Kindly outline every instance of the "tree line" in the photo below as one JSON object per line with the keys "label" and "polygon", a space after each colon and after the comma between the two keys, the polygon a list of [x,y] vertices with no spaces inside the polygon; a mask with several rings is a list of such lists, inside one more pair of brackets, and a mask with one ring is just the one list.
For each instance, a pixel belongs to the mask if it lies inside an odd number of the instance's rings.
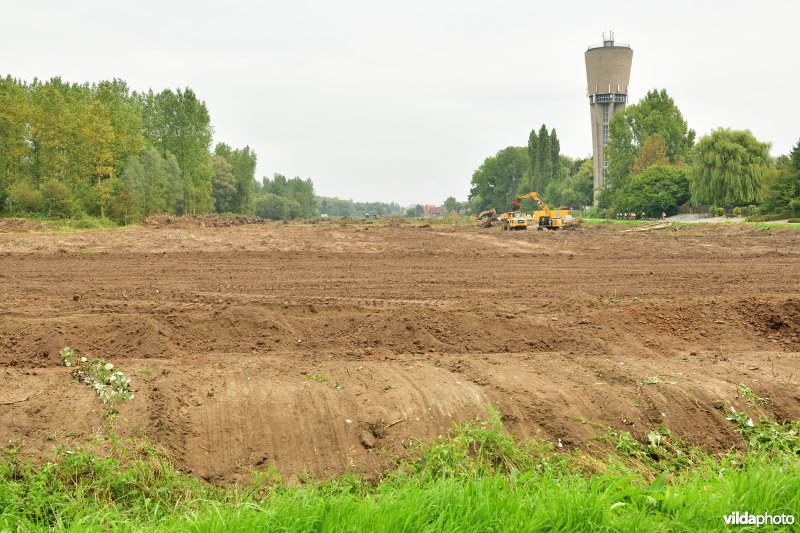
{"label": "tree line", "polygon": [[381,202],[355,202],[349,199],[340,199],[336,197],[318,197],[318,207],[321,215],[327,215],[333,217],[359,217],[367,215],[388,216],[392,216],[403,214],[403,208],[398,204],[394,202],[389,203]]}
{"label": "tree line", "polygon": [[[574,159],[560,153],[560,144],[555,128],[548,130],[544,124],[537,130],[530,131],[527,146],[512,146],[503,149],[493,156],[486,158],[480,167],[473,173],[469,198],[470,209],[475,213],[493,208],[503,212],[511,204],[515,196],[533,191],[540,193],[552,206],[563,205],[578,207],[590,204],[592,200],[592,164],[590,159]],[[522,206],[526,210],[536,208],[528,199]]]}
{"label": "tree line", "polygon": [[257,154],[248,146],[239,149],[222,142],[212,147],[213,129],[206,104],[190,89],[132,92],[124,81],[118,79],[91,84],[68,83],[59,78],[29,83],[8,77],[0,79],[0,212],[12,215],[38,214],[49,217],[76,218],[91,216],[107,218],[119,223],[137,222],[154,213],[188,214],[219,213],[254,214],[280,220],[313,217],[323,213],[332,216],[356,216],[368,213],[393,214],[403,211],[397,204],[365,203],[316,196],[311,179],[288,178],[280,174],[256,182]]}
{"label": "tree line", "polygon": [[770,144],[759,140],[748,130],[717,129],[695,141],[696,133],[690,129],[673,99],[663,90],[650,90],[639,103],[630,106],[613,118],[609,125],[610,140],[607,149],[609,164],[605,185],[600,193],[599,206],[613,212],[643,211],[653,216],[661,212],[675,214],[679,206],[687,202],[696,205],[708,205],[714,212],[724,208],[732,211],[774,213],[779,216],[800,215],[800,166],[792,162],[800,158],[800,140],[789,155],[770,157]]}
{"label": "tree line", "polygon": [[[751,132],[719,128],[695,141],[696,133],[689,127],[673,99],[662,89],[649,91],[644,98],[613,117],[609,125],[609,143],[606,149],[608,164],[603,188],[598,193],[599,213],[634,212],[657,216],[662,213],[675,214],[679,206],[689,202],[695,205],[709,205],[715,210],[723,207],[789,216],[800,215],[800,140],[790,154],[772,158],[769,145],[755,138]],[[576,207],[591,205],[594,197],[591,159],[574,159],[561,155],[555,129],[549,131],[544,127],[531,131],[527,147],[507,147],[488,159],[473,173],[470,206],[475,213],[491,207],[506,210],[516,194],[536,189],[552,205]]]}
{"label": "tree line", "polygon": [[118,222],[132,222],[153,213],[206,213],[214,211],[246,212],[252,208],[256,155],[248,148],[237,150],[221,143],[211,152],[213,130],[207,108],[191,89],[132,92],[124,81],[118,79],[91,84],[67,83],[57,77],[44,82],[36,80],[30,83],[8,77],[0,80],[0,205],[7,214],[39,214],[56,217],[78,217],[86,215],[109,217]]}

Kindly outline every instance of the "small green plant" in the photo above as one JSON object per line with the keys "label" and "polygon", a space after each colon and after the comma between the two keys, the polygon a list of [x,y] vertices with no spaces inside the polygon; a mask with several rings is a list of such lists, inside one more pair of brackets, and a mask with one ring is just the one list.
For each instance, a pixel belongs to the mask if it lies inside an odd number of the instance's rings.
{"label": "small green plant", "polygon": [[614,289],[613,293],[603,300],[607,305],[615,305],[618,300],[619,295],[618,294],[618,290]]}
{"label": "small green plant", "polygon": [[644,379],[640,380],[640,385],[653,385],[661,383],[661,381],[658,376],[654,376],[647,379]]}
{"label": "small green plant", "polygon": [[383,390],[386,391],[394,390],[395,388],[395,387],[391,385],[388,385],[384,386]]}
{"label": "small green plant", "polygon": [[134,395],[130,388],[130,381],[122,371],[114,371],[114,365],[99,358],[90,359],[85,356],[77,356],[71,347],[65,347],[60,350],[65,366],[73,368],[72,376],[93,388],[98,397],[103,404],[110,403],[109,414],[116,414],[116,409],[113,404],[118,401],[132,400]]}
{"label": "small green plant", "polygon": [[769,402],[769,398],[763,397],[758,397],[754,392],[751,387],[744,384],[739,384],[738,387],[739,394],[744,397],[748,400],[748,405],[752,408],[756,408],[759,406],[766,406]]}
{"label": "small green plant", "polygon": [[794,455],[800,455],[800,423],[779,423],[765,418],[756,423],[745,413],[737,411],[732,406],[726,418],[736,424],[737,430],[747,442],[749,450],[753,452],[764,452],[768,453],[787,452]]}
{"label": "small green plant", "polygon": [[336,389],[343,389],[343,385],[339,382],[338,381],[334,383],[333,388]]}
{"label": "small green plant", "polygon": [[308,373],[307,378],[313,380],[320,382],[324,382],[327,381],[327,377],[324,376],[319,374],[309,374]]}
{"label": "small green plant", "polygon": [[684,470],[702,463],[703,454],[699,449],[691,446],[672,434],[668,428],[662,425],[657,425],[647,433],[646,439],[640,440],[627,431],[619,431],[609,427],[604,427],[605,431],[595,436],[590,440],[611,444],[614,448],[615,454],[610,454],[610,459],[615,459],[625,465],[626,469],[654,474],[666,469],[675,472]]}

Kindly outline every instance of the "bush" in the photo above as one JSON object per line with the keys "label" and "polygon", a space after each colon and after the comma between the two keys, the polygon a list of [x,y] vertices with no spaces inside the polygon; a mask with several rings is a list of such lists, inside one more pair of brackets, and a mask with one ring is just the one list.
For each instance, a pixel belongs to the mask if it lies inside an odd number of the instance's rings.
{"label": "bush", "polygon": [[639,213],[644,212],[650,217],[655,218],[660,216],[662,212],[666,212],[669,216],[676,214],[679,206],[689,200],[689,180],[685,169],[677,166],[661,165],[653,165],[640,173],[631,177],[629,181],[616,194],[613,206],[614,212],[632,212]]}
{"label": "bush", "polygon": [[68,222],[68,227],[76,229],[90,229],[111,228],[116,226],[110,219],[102,219],[90,216],[82,213]]}
{"label": "bush", "polygon": [[44,214],[48,217],[57,218],[69,218],[72,213],[72,207],[71,192],[68,186],[56,180],[51,179],[42,185],[40,189]]}
{"label": "bush", "polygon": [[268,193],[256,199],[254,209],[255,215],[264,218],[274,220],[284,220],[288,219],[289,213],[289,204],[286,198],[273,194]]}
{"label": "bush", "polygon": [[17,183],[9,187],[8,196],[10,203],[10,214],[25,213],[41,213],[43,202],[41,193],[31,187],[26,183]]}
{"label": "bush", "polygon": [[800,218],[791,218],[786,222],[791,223],[800,223]]}
{"label": "bush", "polygon": [[716,208],[714,212],[714,216],[718,216],[723,217],[726,215],[726,212],[724,208],[720,207],[718,208]]}
{"label": "bush", "polygon": [[302,211],[300,204],[296,200],[290,199],[287,202],[287,212],[289,220],[293,220],[301,217]]}
{"label": "bush", "polygon": [[101,183],[96,186],[98,193],[98,200],[105,206],[104,213],[107,217],[118,224],[124,225],[132,223],[137,221],[142,217],[133,194],[127,184],[118,178],[111,178]]}
{"label": "bush", "polygon": [[769,169],[761,176],[761,202],[764,212],[769,213],[779,213],[789,211],[791,203],[798,191],[797,178],[793,169],[786,165],[782,165],[779,163],[777,167]]}
{"label": "bush", "polygon": [[755,215],[747,217],[746,221],[751,222],[766,222],[786,219],[790,217],[790,213],[782,213],[778,214],[765,214]]}
{"label": "bush", "polygon": [[86,185],[80,185],[72,190],[73,210],[72,218],[80,218],[86,215],[99,216],[100,212],[99,207],[99,195],[98,191],[95,187]]}
{"label": "bush", "polygon": [[795,216],[800,215],[800,197],[796,198],[795,198],[790,202],[789,207],[792,211]]}

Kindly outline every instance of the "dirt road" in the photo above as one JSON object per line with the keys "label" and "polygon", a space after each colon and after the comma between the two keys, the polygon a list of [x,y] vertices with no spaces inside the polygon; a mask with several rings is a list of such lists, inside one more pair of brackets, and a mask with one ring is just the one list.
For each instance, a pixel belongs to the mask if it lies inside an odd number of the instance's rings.
{"label": "dirt road", "polygon": [[375,476],[408,452],[413,439],[442,435],[453,422],[484,413],[486,403],[498,406],[508,429],[522,436],[539,434],[568,448],[584,445],[597,431],[588,421],[644,435],[659,424],[711,451],[742,445],[724,411],[731,406],[748,411],[747,401],[737,395],[740,382],[770,400],[769,408],[778,418],[800,419],[800,230],[704,226],[631,233],[618,226],[580,228],[574,231],[505,233],[493,230],[439,226],[319,223],[315,224],[265,224],[212,228],[183,223],[87,233],[0,233],[0,443],[19,445],[23,456],[44,460],[58,444],[72,445],[107,430],[101,405],[88,387],[71,379],[57,352],[62,345],[109,360],[129,375],[137,397],[124,406],[116,425],[122,433],[143,433],[167,451],[179,467],[209,480],[229,481],[272,464],[288,475],[322,476],[353,470]]}

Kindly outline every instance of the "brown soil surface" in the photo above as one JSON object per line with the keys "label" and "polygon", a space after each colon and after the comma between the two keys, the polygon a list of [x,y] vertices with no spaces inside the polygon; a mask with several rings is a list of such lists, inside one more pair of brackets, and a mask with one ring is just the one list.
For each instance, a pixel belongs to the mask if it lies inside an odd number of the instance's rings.
{"label": "brown soil surface", "polygon": [[45,223],[33,220],[21,218],[6,218],[0,218],[0,233],[27,232],[45,231],[58,229]]}
{"label": "brown soil surface", "polygon": [[212,481],[230,481],[274,463],[285,474],[322,476],[353,470],[376,476],[407,452],[410,441],[442,435],[454,422],[485,413],[485,404],[497,405],[509,430],[521,436],[540,434],[568,449],[584,445],[599,430],[585,421],[627,430],[640,437],[661,423],[692,443],[715,451],[743,445],[724,413],[729,407],[752,412],[736,388],[742,382],[770,401],[768,408],[780,419],[800,420],[800,231],[706,226],[628,233],[623,226],[585,226],[562,232],[533,231],[506,233],[493,229],[393,224],[251,224],[214,228],[182,221],[132,229],[63,234],[0,233],[0,443],[20,445],[22,455],[43,461],[57,445],[83,442],[108,430],[101,405],[88,387],[72,379],[57,353],[62,345],[111,361],[130,376],[137,397],[123,406],[117,431],[145,435],[164,448],[180,468]]}
{"label": "brown soil surface", "polygon": [[257,224],[266,223],[265,219],[259,217],[242,215],[223,216],[215,215],[191,215],[179,216],[161,214],[149,216],[145,221],[145,226],[158,227],[164,226],[176,228],[184,228],[197,226],[202,227],[227,227],[250,224]]}

